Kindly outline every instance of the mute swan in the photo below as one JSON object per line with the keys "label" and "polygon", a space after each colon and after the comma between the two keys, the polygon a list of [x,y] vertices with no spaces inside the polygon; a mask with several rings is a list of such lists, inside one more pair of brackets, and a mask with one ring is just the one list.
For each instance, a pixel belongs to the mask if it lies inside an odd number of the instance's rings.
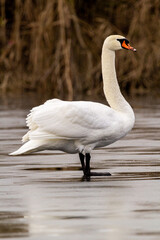
{"label": "mute swan", "polygon": [[119,35],[111,35],[105,39],[102,50],[102,69],[104,93],[110,107],[102,104],[89,101],[64,101],[57,99],[48,100],[43,104],[32,109],[26,119],[27,126],[29,127],[29,131],[22,137],[22,142],[27,142],[16,151],[9,155],[16,155],[27,154],[48,149],[49,150],[61,150],[68,153],[79,153],[79,155],[84,175],[84,176],[99,175],[104,175],[90,172],[90,154],[93,149],[106,146],[125,136],[133,127],[135,120],[134,112],[131,107],[121,94],[117,80],[115,66],[115,50],[125,49],[135,51],[137,50],[129,45],[129,41],[124,37]]}

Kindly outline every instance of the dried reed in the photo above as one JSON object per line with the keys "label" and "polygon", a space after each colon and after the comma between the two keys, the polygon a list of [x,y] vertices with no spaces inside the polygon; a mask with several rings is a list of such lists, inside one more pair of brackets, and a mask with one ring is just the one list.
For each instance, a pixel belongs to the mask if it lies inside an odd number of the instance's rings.
{"label": "dried reed", "polygon": [[117,69],[120,83],[127,92],[136,93],[142,93],[157,89],[160,85],[159,81],[160,55],[158,49],[160,49],[160,30],[159,26],[160,22],[160,4],[159,0],[139,0],[121,1],[111,0],[107,1],[97,0],[92,3],[92,1],[64,0],[13,0],[12,3],[8,0],[0,0],[0,92],[6,93],[9,91],[17,92],[26,91],[39,91],[54,97],[58,97],[68,99],[77,99],[81,95],[101,94],[101,85],[102,87],[100,57],[102,44],[105,37],[111,34],[121,34],[127,36],[138,50],[136,55],[129,53],[129,57],[122,51],[118,53]]}

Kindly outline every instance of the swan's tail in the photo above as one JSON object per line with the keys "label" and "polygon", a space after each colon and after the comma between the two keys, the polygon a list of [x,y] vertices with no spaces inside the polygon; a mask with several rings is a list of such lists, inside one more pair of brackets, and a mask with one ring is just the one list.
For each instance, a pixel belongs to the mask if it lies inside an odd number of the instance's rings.
{"label": "swan's tail", "polygon": [[18,149],[18,150],[11,153],[8,155],[19,155],[32,153],[38,151],[43,150],[43,147],[42,142],[33,140],[31,140],[27,142]]}

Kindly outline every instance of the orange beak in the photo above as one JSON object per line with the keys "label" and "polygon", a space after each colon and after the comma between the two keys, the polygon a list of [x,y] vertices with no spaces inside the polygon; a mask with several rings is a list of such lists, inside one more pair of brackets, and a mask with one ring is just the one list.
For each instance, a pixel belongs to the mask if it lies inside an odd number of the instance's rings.
{"label": "orange beak", "polygon": [[124,43],[126,42],[124,41],[123,40],[122,47],[128,50],[131,50],[135,52],[136,50],[136,49],[132,47],[128,44]]}

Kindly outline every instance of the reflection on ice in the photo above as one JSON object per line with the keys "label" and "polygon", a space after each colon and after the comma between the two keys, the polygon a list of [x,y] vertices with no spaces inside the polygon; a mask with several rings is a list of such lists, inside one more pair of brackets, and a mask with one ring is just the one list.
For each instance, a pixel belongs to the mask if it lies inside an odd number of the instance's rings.
{"label": "reflection on ice", "polygon": [[21,236],[26,237],[29,235],[28,223],[27,222],[24,218],[24,213],[13,211],[14,212],[8,211],[0,211],[0,238],[10,238],[17,237]]}
{"label": "reflection on ice", "polygon": [[0,238],[26,238],[31,240],[38,239],[71,239],[78,240],[82,238],[96,240],[123,240],[160,239],[160,233],[159,229],[160,221],[160,194],[158,182],[160,178],[160,164],[159,131],[160,105],[152,105],[146,109],[140,108],[136,110],[136,125],[132,132],[123,139],[108,147],[94,151],[92,157],[91,168],[99,172],[109,171],[113,175],[108,177],[92,177],[90,182],[82,181],[80,166],[78,155],[72,155],[59,152],[51,152],[47,151],[27,156],[9,157],[7,154],[20,146],[20,138],[25,132],[25,122],[26,110],[17,110],[3,109],[0,113],[1,120],[0,123],[0,232]]}

